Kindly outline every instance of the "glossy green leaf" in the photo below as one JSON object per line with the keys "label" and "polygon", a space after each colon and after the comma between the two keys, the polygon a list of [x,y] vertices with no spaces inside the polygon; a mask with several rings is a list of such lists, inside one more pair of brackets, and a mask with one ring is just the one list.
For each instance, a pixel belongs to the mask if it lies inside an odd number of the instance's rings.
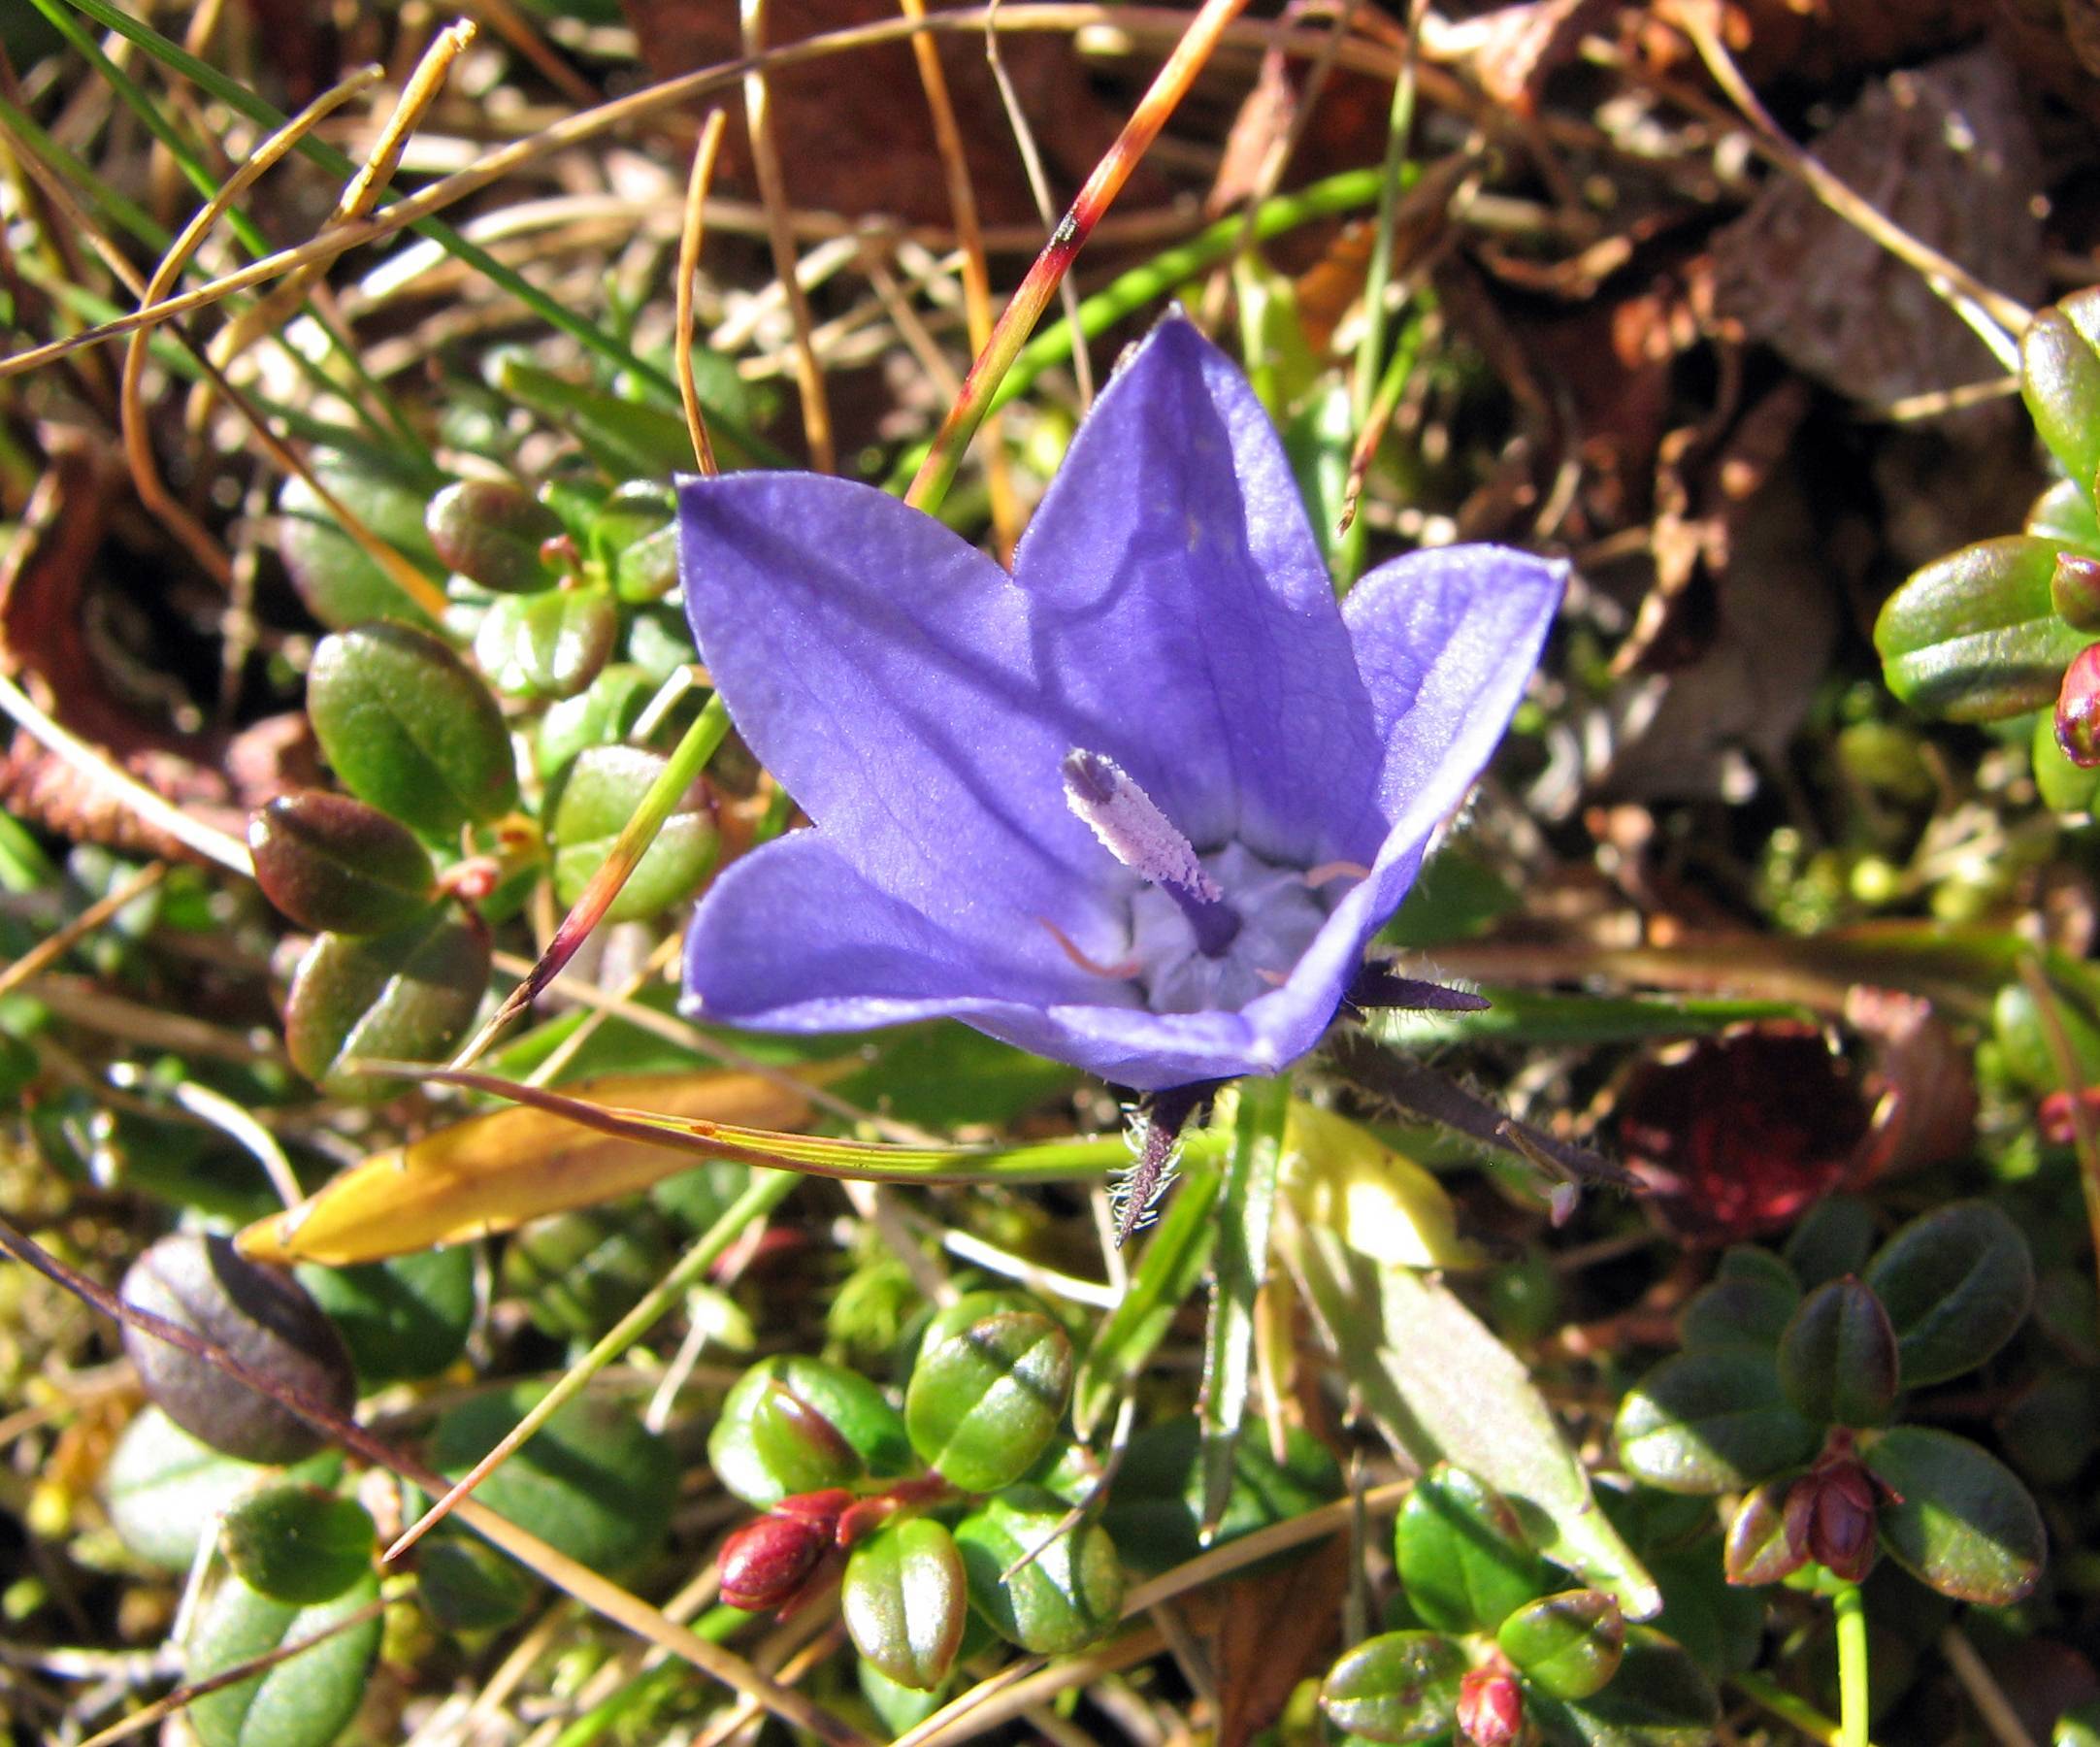
{"label": "glossy green leaf", "polygon": [[1774,1351],[1800,1302],[1800,1288],[1790,1277],[1782,1282],[1761,1274],[1723,1274],[1690,1297],[1679,1318],[1680,1342],[1688,1350],[1743,1346]]}
{"label": "glossy green leaf", "polygon": [[904,1416],[912,1446],[927,1465],[964,1492],[992,1492],[1020,1479],[1034,1464],[1054,1435],[1070,1395],[1074,1361],[1068,1336],[1043,1310],[1003,1292],[968,1294],[937,1314],[925,1335],[904,1396]]}
{"label": "glossy green leaf", "polygon": [[1998,1415],[1997,1428],[2001,1444],[2019,1471],[2032,1483],[2047,1486],[2069,1485],[2100,1448],[2100,1377],[2084,1369],[2048,1369]]}
{"label": "glossy green leaf", "polygon": [[2091,481],[2061,479],[2051,484],[2034,501],[2021,527],[2023,532],[2055,544],[2087,552],[2100,552],[2100,515],[2096,515]]}
{"label": "glossy green leaf", "polygon": [[1791,1407],[1782,1391],[1772,1357],[1754,1349],[1735,1348],[1686,1353],[1665,1361],[1649,1373],[1623,1399],[1615,1431],[1622,1461],[1637,1478],[1665,1491],[1697,1494],[1741,1490],[1808,1456],[1816,1445],[1819,1430]]}
{"label": "glossy green leaf", "polygon": [[[244,1260],[226,1238],[177,1232],[157,1241],[128,1269],[119,1289],[123,1302],[202,1335],[287,1393],[336,1414],[346,1414],[355,1400],[350,1360],[335,1328],[290,1276]],[[185,1430],[223,1453],[252,1462],[295,1462],[322,1447],[324,1434],[279,1401],[229,1378],[217,1366],[134,1324],[125,1324],[122,1341],[148,1398]]]}
{"label": "glossy green leaf", "polygon": [[1518,1608],[1541,1594],[1548,1584],[1545,1567],[1507,1499],[1464,1470],[1441,1464],[1419,1480],[1398,1511],[1395,1526],[1395,1556],[1398,1577],[1410,1607],[1427,1626],[1452,1632],[1493,1632]]}
{"label": "glossy green leaf", "polygon": [[446,1631],[499,1631],[516,1622],[532,1599],[533,1581],[520,1566],[489,1545],[470,1536],[438,1532],[418,1544],[415,1566],[419,1597],[434,1620]]}
{"label": "glossy green leaf", "polygon": [[[628,746],[600,746],[580,751],[574,761],[553,820],[555,895],[564,906],[576,902],[668,761],[662,755]],[[713,872],[720,849],[719,833],[703,790],[695,789],[665,823],[606,912],[606,922],[647,919],[696,892]]]}
{"label": "glossy green leaf", "polygon": [[362,1382],[369,1388],[433,1376],[449,1367],[463,1352],[476,1310],[473,1249],[462,1246],[415,1253],[377,1263],[334,1268],[310,1265],[297,1269],[296,1276],[342,1333]]}
{"label": "glossy green leaf", "polygon": [[[479,1483],[475,1497],[481,1502],[596,1571],[614,1574],[653,1553],[667,1530],[677,1488],[677,1464],[667,1439],[645,1430],[632,1404],[601,1395],[585,1394],[558,1410],[544,1427]],[[476,1397],[454,1405],[439,1420],[429,1447],[432,1465],[456,1479],[514,1427],[546,1391],[541,1384],[520,1384],[503,1392]]]}
{"label": "glossy green leaf", "polygon": [[194,1560],[199,1538],[215,1531],[219,1515],[241,1498],[277,1474],[274,1468],[225,1455],[180,1427],[159,1407],[148,1404],[127,1424],[102,1474],[102,1490],[113,1526],[126,1547],[145,1562],[166,1572],[184,1573]]}
{"label": "glossy green leaf", "polygon": [[930,1518],[915,1518],[888,1525],[852,1549],[841,1583],[840,1605],[847,1632],[861,1657],[897,1684],[918,1691],[935,1690],[947,1678],[961,1643],[968,1611],[968,1585],[961,1554],[947,1528]]}
{"label": "glossy green leaf", "polygon": [[678,583],[675,504],[668,485],[638,479],[616,489],[592,523],[589,533],[590,552],[610,577],[616,595],[625,602],[643,603],[663,598]]}
{"label": "glossy green leaf", "polygon": [[426,512],[426,528],[439,560],[484,589],[506,594],[533,594],[549,588],[558,578],[541,555],[541,545],[563,534],[562,522],[526,488],[512,481],[475,479],[453,482],[432,498]]}
{"label": "glossy green leaf", "polygon": [[661,1277],[673,1260],[669,1231],[645,1210],[616,1203],[611,1206],[585,1208],[536,1221],[521,1229],[504,1252],[502,1274],[505,1290],[522,1300],[535,1326],[559,1338],[591,1342],[608,1331]]}
{"label": "glossy green leaf", "polygon": [[308,711],[324,754],[347,787],[361,799],[427,836],[446,839],[466,824],[493,820],[516,806],[517,790],[509,739],[495,700],[480,679],[438,638],[406,626],[374,622],[324,638],[312,656],[308,678]]}
{"label": "glossy green leaf", "polygon": [[[382,568],[344,531],[336,514],[304,479],[288,478],[279,495],[279,549],[294,585],[313,617],[334,631],[378,619],[426,628],[432,623],[421,608],[408,598]],[[322,449],[308,456],[313,478],[378,537],[430,574],[434,586],[443,580],[443,570],[424,528],[424,516],[432,480],[406,468],[387,466],[370,455]]]}
{"label": "glossy green leaf", "polygon": [[1887,1314],[1870,1287],[1849,1277],[1821,1285],[1803,1302],[1786,1329],[1778,1350],[1778,1370],[1782,1386],[1795,1410],[1815,1423],[1860,1427],[1878,1424],[1888,1416],[1898,1390],[1897,1339]]}
{"label": "glossy green leaf", "polygon": [[965,1565],[972,1603],[1004,1638],[1035,1654],[1058,1655],[1079,1650],[1110,1629],[1120,1616],[1125,1580],[1113,1542],[1099,1523],[1086,1516],[1068,1525],[1069,1510],[1061,1499],[1034,1487],[1015,1487],[988,1500],[963,1520],[953,1532]]}
{"label": "glossy green leaf", "polygon": [[644,671],[629,662],[607,665],[582,693],[551,705],[540,721],[536,760],[541,780],[552,783],[577,754],[589,747],[616,744],[625,740],[657,690],[657,684]]}
{"label": "glossy green leaf", "polygon": [[1610,1684],[1592,1698],[1571,1702],[1536,1694],[1527,1709],[1547,1739],[1573,1747],[1710,1747],[1721,1720],[1720,1698],[1704,1673],[1681,1647],[1657,1632],[1629,1627],[1620,1668]]}
{"label": "glossy green leaf", "polygon": [[372,1519],[360,1503],[320,1487],[293,1484],[269,1488],[246,1498],[226,1514],[220,1545],[230,1566],[250,1589],[272,1599],[306,1606],[332,1600],[349,1590],[372,1570],[377,1536]]}
{"label": "glossy green leaf", "polygon": [[2047,1536],[2034,1501],[2013,1472],[1973,1442],[1951,1434],[1921,1427],[1897,1427],[1861,1443],[1861,1457],[1870,1472],[1895,1494],[1899,1501],[1884,1503],[1877,1518],[1882,1544],[1890,1557],[1929,1587],[1957,1599],[2002,1607],[2026,1598],[2038,1582],[2047,1551]]}
{"label": "glossy green leaf", "polygon": [[1898,697],[1924,712],[1965,722],[2001,719],[2052,704],[2063,670],[2088,639],[2056,616],[2051,590],[2057,547],[2047,542],[2021,535],[1974,544],[1919,570],[1888,599],[1876,622],[1875,639],[1888,686]]}
{"label": "glossy green leaf", "polygon": [[2055,454],[2072,479],[2090,486],[2100,466],[2100,356],[2059,309],[2043,309],[2036,313],[2019,338],[2021,392],[2042,442]]}
{"label": "glossy green leaf", "polygon": [[1438,1632],[1396,1632],[1368,1638],[1337,1660],[1321,1685],[1320,1705],[1329,1724],[1364,1740],[1395,1743],[1428,1741],[1448,1733],[1454,1726],[1459,1690],[1468,1663],[1460,1646]]}
{"label": "glossy green leaf", "polygon": [[2033,1263],[2025,1239],[2011,1218],[1990,1202],[1971,1201],[1944,1205],[1908,1223],[1886,1242],[1870,1263],[1864,1278],[1885,1305],[1899,1340],[1902,1385],[1908,1389],[1945,1380],[1984,1364],[2009,1340],[2027,1315],[2034,1294]]}
{"label": "glossy green leaf", "polygon": [[1535,1599],[1509,1615],[1496,1632],[1497,1645],[1524,1675],[1526,1686],[1560,1699],[1589,1698],[1610,1683],[1620,1665],[1626,1633],[1624,1618],[1612,1598],[1597,1590],[1574,1590]]}
{"label": "glossy green leaf", "polygon": [[[379,1641],[381,1623],[377,1614],[253,1676],[200,1697],[188,1707],[187,1718],[203,1747],[326,1747],[349,1723],[360,1703]],[[330,1601],[304,1607],[263,1596],[233,1575],[220,1584],[201,1613],[184,1662],[184,1681],[198,1683],[262,1655],[318,1636],[344,1618],[369,1606],[378,1597],[378,1576],[369,1571],[350,1588]]]}
{"label": "glossy green leaf", "polygon": [[285,1010],[286,1050],[295,1068],[336,1098],[374,1103],[397,1094],[400,1082],[350,1071],[349,1064],[363,1058],[427,1062],[442,1058],[461,1039],[478,1007],[489,976],[490,945],[486,928],[447,906],[434,906],[421,920],[390,934],[360,937],[324,933],[315,938],[294,972]]}
{"label": "glossy green leaf", "polygon": [[2063,750],[2056,733],[2053,712],[2044,711],[2036,716],[2031,742],[2030,754],[2037,791],[2046,806],[2059,812],[2084,812],[2094,810],[2096,795],[2100,795],[2100,767],[2084,768],[2073,763]]}
{"label": "glossy green leaf", "polygon": [[1283,1463],[1270,1455],[1268,1431],[1260,1421],[1251,1422],[1234,1448],[1233,1477],[1224,1511],[1207,1544],[1202,1537],[1203,1485],[1198,1427],[1192,1416],[1172,1417],[1136,1434],[1123,1453],[1101,1519],[1129,1564],[1144,1572],[1157,1572],[1193,1559],[1205,1549],[1306,1513],[1342,1496],[1342,1474],[1332,1453],[1308,1434],[1295,1427],[1285,1429]]}
{"label": "glossy green leaf", "polygon": [[1809,1209],[1789,1233],[1781,1254],[1804,1289],[1811,1290],[1842,1275],[1862,1273],[1874,1246],[1876,1228],[1872,1206],[1858,1196],[1828,1196]]}
{"label": "glossy green leaf", "polygon": [[[2063,1076],[2057,1066],[2053,1039],[2030,989],[2021,981],[2012,981],[2000,988],[1992,1003],[1993,1032],[2006,1071],[2023,1087],[2040,1096],[2062,1088]],[[2051,1003],[2053,1020],[2069,1048],[2083,1085],[2100,1082],[2100,1029],[2080,1003],[2057,993]],[[2045,722],[2044,729],[2052,744],[2054,737]]]}
{"label": "glossy green leaf", "polygon": [[605,668],[613,651],[619,629],[619,613],[604,588],[554,588],[536,594],[508,596],[495,602],[482,616],[475,641],[475,659],[493,686],[505,695],[533,700],[560,700],[582,693]]}
{"label": "glossy green leaf", "polygon": [[258,885],[277,907],[301,927],[345,934],[381,933],[407,926],[428,907],[436,892],[431,857],[414,836],[388,815],[350,797],[304,789],[277,797],[251,813],[247,839]]}
{"label": "glossy green leaf", "polygon": [[902,1419],[874,1385],[856,1373],[819,1360],[792,1354],[770,1357],[748,1369],[727,1395],[707,1447],[717,1480],[732,1494],[757,1508],[766,1509],[789,1495],[850,1482],[868,1473],[886,1478],[906,1472],[913,1457]]}
{"label": "glossy green leaf", "polygon": [[1597,1506],[1588,1477],[1525,1366],[1438,1279],[1405,1269],[1383,1269],[1332,1236],[1293,1223],[1278,1228],[1278,1249],[1305,1287],[1350,1383],[1382,1429],[1426,1468],[1445,1460],[1494,1486],[1524,1513],[1544,1555],[1616,1596],[1628,1618],[1649,1618],[1660,1607],[1660,1595],[1638,1560]]}

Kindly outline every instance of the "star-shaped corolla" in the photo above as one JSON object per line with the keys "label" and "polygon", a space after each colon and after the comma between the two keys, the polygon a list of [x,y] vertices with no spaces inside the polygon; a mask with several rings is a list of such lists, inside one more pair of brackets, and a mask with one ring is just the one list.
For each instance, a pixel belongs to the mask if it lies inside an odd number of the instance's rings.
{"label": "star-shaped corolla", "polygon": [[1280,1069],[1311,1050],[1334,1016],[1370,939],[1413,881],[1431,834],[1464,795],[1506,729],[1560,597],[1562,566],[1482,544],[1417,552],[1375,569],[1338,605],[1279,440],[1240,372],[1186,321],[1167,320],[1134,350],[1082,424],[1007,573],[933,518],[861,483],[798,473],[751,473],[679,484],[684,597],[704,659],[744,740],[815,821],[732,864],[699,905],[687,942],[686,1009],[714,1021],[778,1032],[855,1030],[942,1015],[1143,1091]]}

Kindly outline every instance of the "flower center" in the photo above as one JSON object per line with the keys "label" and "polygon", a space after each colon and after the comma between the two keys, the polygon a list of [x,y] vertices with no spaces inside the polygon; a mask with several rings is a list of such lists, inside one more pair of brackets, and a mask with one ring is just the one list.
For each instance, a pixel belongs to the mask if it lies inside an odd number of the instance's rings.
{"label": "flower center", "polygon": [[1236,841],[1202,855],[1124,770],[1104,755],[1075,748],[1062,763],[1067,803],[1112,854],[1148,883],[1130,900],[1131,955],[1113,967],[1079,961],[1103,975],[1135,978],[1155,1012],[1236,1010],[1284,981],[1327,918],[1328,906],[1320,893],[1328,870],[1305,871],[1270,864]]}
{"label": "flower center", "polygon": [[1200,952],[1222,958],[1243,926],[1239,913],[1225,900],[1224,890],[1204,869],[1193,845],[1123,769],[1104,755],[1075,747],[1061,763],[1068,805],[1112,854],[1171,899],[1186,918]]}

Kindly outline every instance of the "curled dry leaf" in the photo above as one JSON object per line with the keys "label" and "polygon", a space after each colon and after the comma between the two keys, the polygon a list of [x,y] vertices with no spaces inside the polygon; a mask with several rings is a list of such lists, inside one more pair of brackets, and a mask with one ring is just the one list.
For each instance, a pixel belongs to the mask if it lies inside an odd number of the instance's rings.
{"label": "curled dry leaf", "polygon": [[[694,1166],[691,1154],[576,1126],[546,1110],[519,1106],[474,1117],[370,1156],[295,1209],[258,1221],[240,1234],[241,1250],[254,1260],[346,1265],[377,1260],[513,1229],[528,1220],[629,1195]],[[810,1104],[789,1084],[744,1072],[600,1077],[573,1089],[587,1102],[776,1130],[794,1130],[808,1121]]]}

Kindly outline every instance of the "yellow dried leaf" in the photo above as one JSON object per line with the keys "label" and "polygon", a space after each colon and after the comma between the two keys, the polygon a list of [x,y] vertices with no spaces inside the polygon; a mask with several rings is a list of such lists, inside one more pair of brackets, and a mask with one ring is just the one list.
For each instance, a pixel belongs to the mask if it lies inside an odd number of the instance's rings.
{"label": "yellow dried leaf", "polygon": [[1304,1103],[1292,1104],[1280,1184],[1301,1223],[1333,1233],[1345,1245],[1384,1267],[1459,1269],[1480,1266],[1485,1258],[1479,1247],[1458,1236],[1453,1205],[1435,1175],[1389,1147],[1365,1128],[1334,1113]]}
{"label": "yellow dried leaf", "polygon": [[[468,1118],[410,1142],[377,1152],[342,1174],[298,1207],[253,1223],[237,1239],[243,1254],[261,1262],[364,1263],[513,1229],[530,1220],[629,1195],[696,1165],[693,1153],[580,1126],[549,1110],[520,1105]],[[643,1109],[666,1118],[693,1118],[770,1130],[794,1130],[809,1121],[810,1103],[790,1085],[750,1073],[714,1071],[678,1074],[607,1076],[569,1088],[571,1096],[595,1104]]]}

